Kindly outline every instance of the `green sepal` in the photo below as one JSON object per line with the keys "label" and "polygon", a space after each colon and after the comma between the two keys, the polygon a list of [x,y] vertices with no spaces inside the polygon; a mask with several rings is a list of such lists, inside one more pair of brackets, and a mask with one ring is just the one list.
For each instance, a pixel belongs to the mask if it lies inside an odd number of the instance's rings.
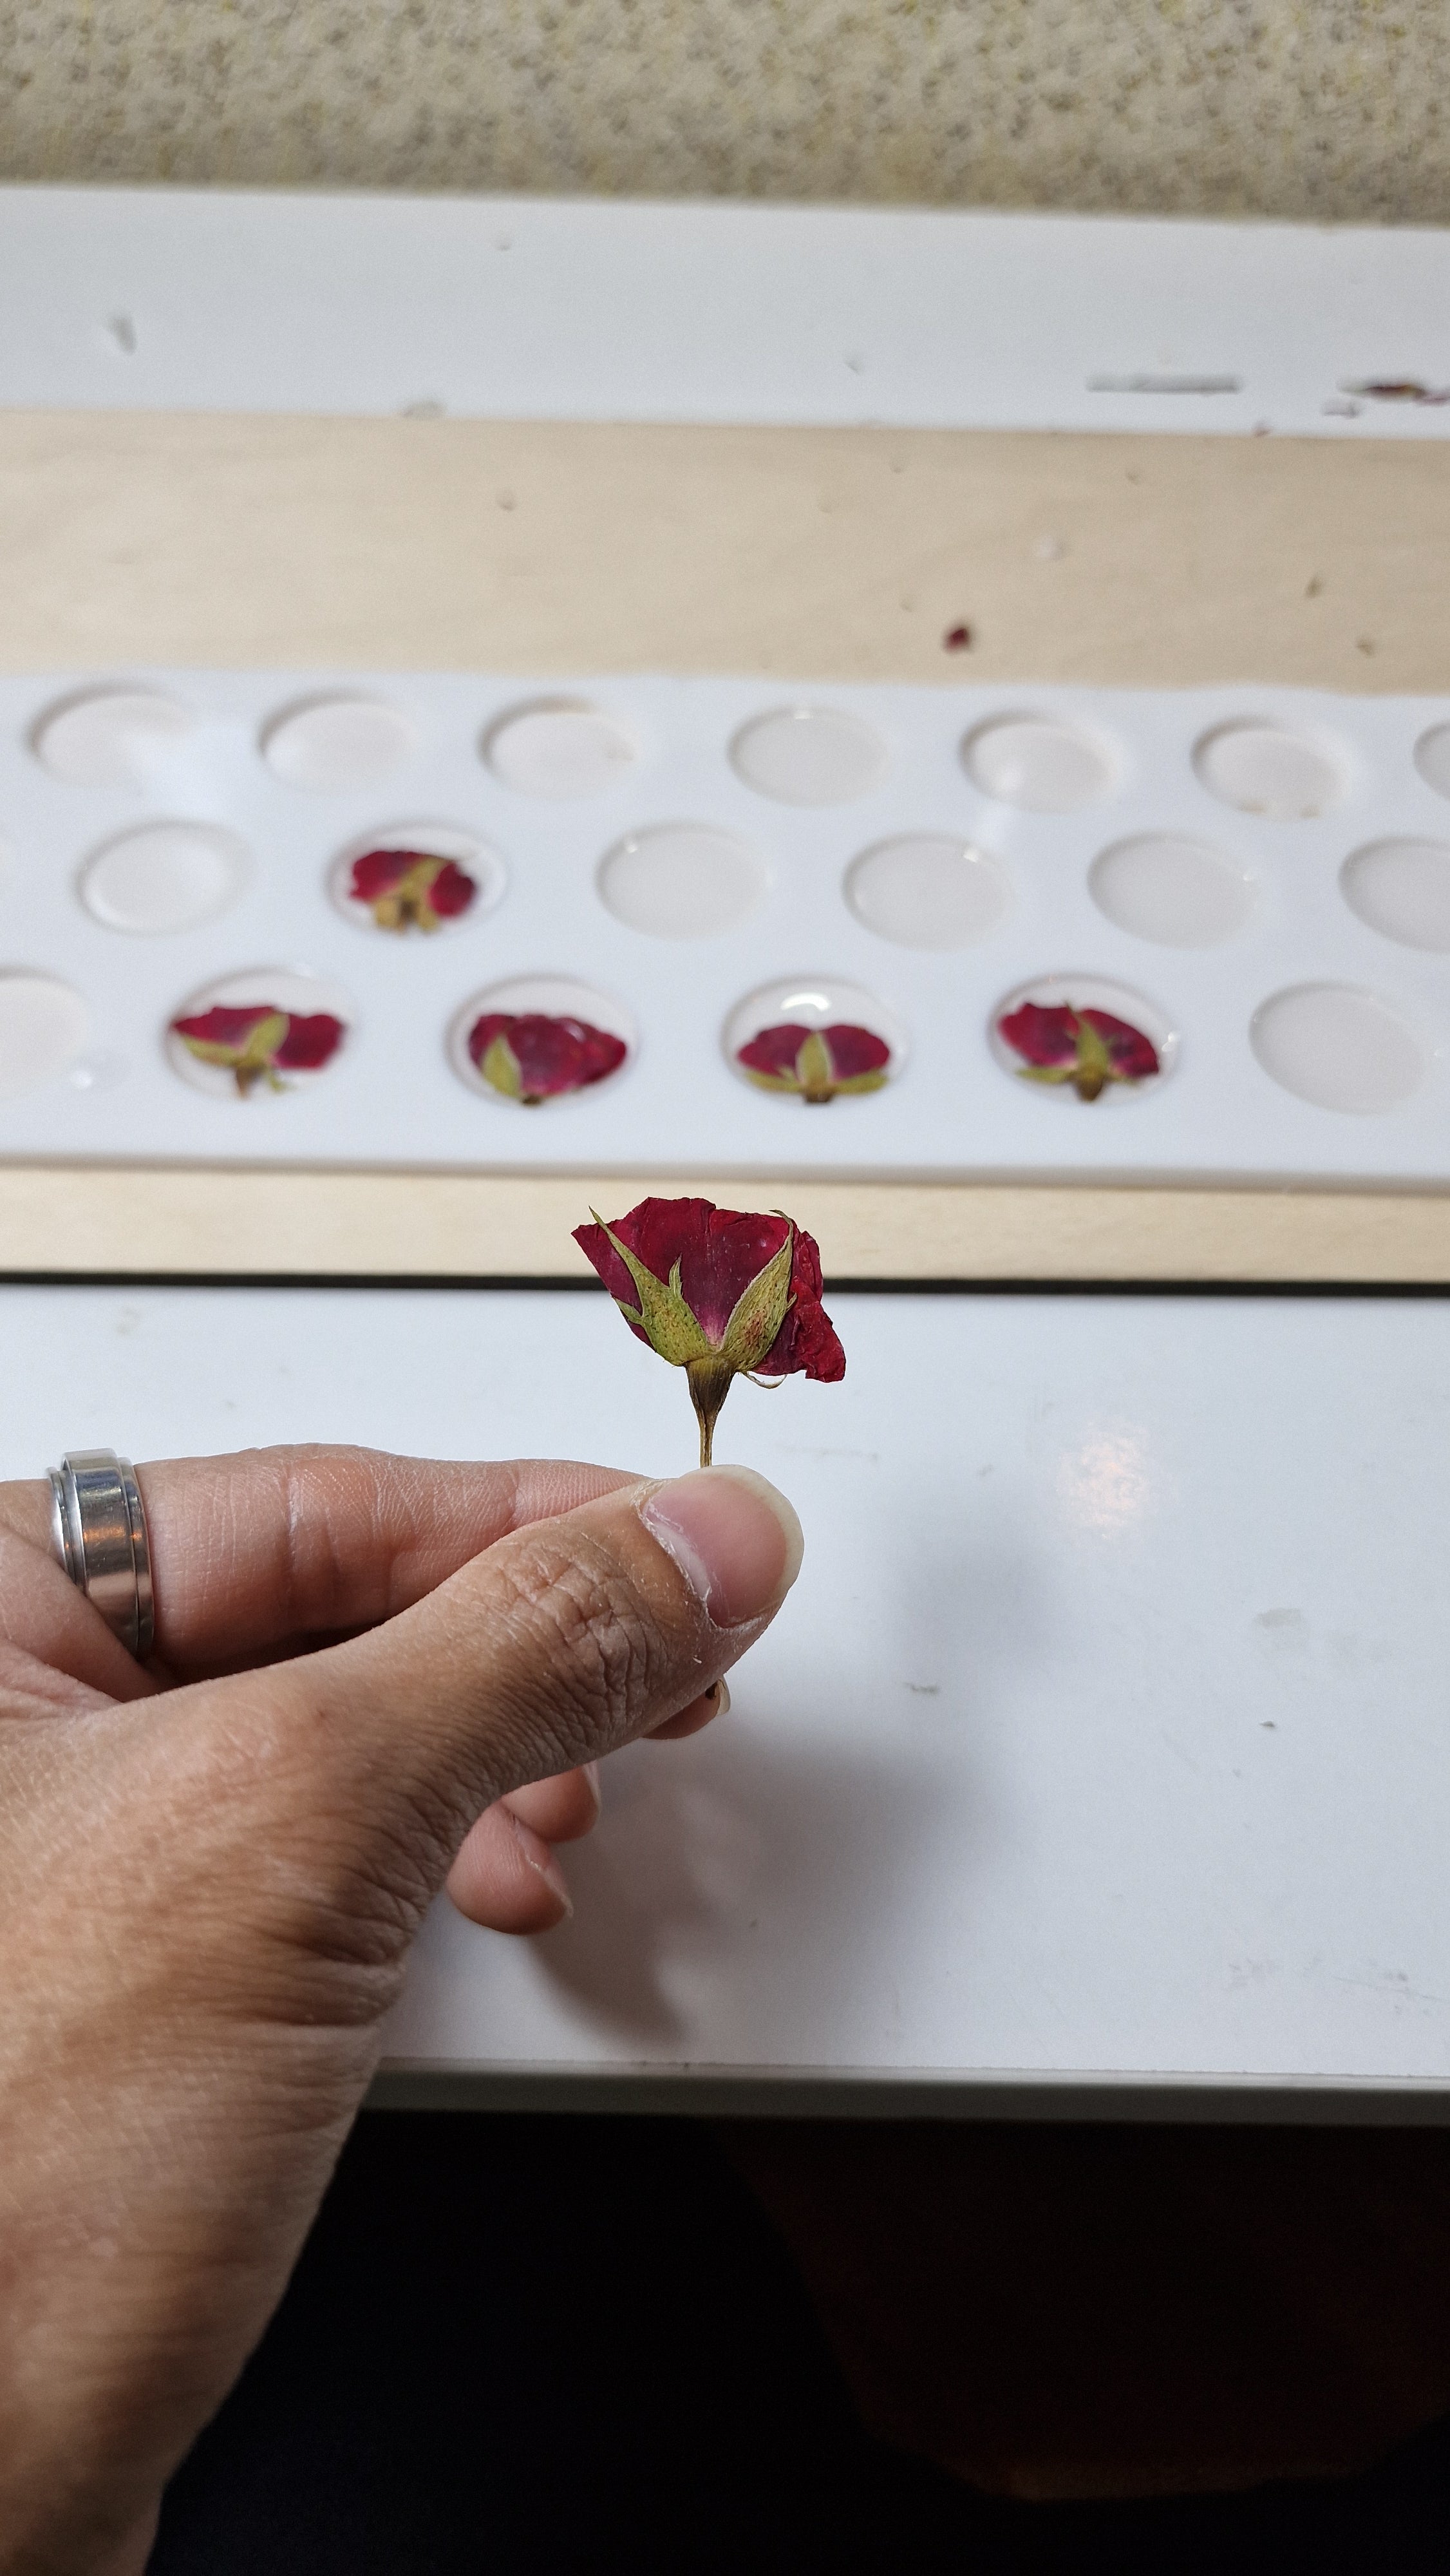
{"label": "green sepal", "polygon": [[795,1059],[795,1077],[798,1088],[807,1096],[828,1097],[839,1087],[833,1058],[823,1035],[817,1031],[810,1031],[802,1042]]}
{"label": "green sepal", "polygon": [[741,1294],[731,1314],[720,1347],[721,1355],[736,1371],[748,1373],[757,1368],[777,1339],[792,1301],[790,1291],[795,1233],[793,1224],[775,1256]]}
{"label": "green sepal", "polygon": [[627,1268],[639,1300],[638,1308],[631,1308],[621,1299],[615,1300],[628,1321],[639,1325],[652,1348],[671,1365],[686,1366],[693,1361],[711,1360],[719,1356],[680,1292],[680,1265],[675,1263],[668,1284],[657,1279],[594,1210],[591,1214]]}
{"label": "green sepal", "polygon": [[504,1096],[521,1101],[524,1095],[518,1059],[506,1037],[501,1033],[492,1040],[479,1065],[479,1071],[483,1080]]}

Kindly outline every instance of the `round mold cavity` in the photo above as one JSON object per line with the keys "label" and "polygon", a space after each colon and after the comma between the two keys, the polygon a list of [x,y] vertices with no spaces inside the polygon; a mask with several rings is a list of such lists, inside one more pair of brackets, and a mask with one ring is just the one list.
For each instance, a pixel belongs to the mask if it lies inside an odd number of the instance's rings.
{"label": "round mold cavity", "polygon": [[332,1068],[349,1037],[355,1016],[352,999],[335,983],[296,968],[261,967],[214,980],[192,995],[173,1015],[164,1039],[171,1068],[193,1087],[215,1098],[252,1101],[307,1089]]}
{"label": "round mold cavity", "polygon": [[1384,937],[1411,948],[1440,953],[1450,952],[1450,845],[1419,839],[1392,839],[1367,846],[1350,855],[1340,871],[1340,888],[1346,902],[1361,921]]}
{"label": "round mold cavity", "polygon": [[604,710],[580,700],[544,700],[506,712],[487,730],[481,750],[488,765],[503,784],[522,794],[553,800],[586,799],[603,794],[620,780],[639,759],[638,745],[622,724]]}
{"label": "round mold cavity", "polygon": [[1233,858],[1203,842],[1171,834],[1150,834],[1127,839],[1100,852],[1089,871],[1088,884],[1093,901],[1106,918],[1131,935],[1154,944],[1179,948],[1209,948],[1233,939],[1246,927],[1254,908],[1253,880]]}
{"label": "round mold cavity", "polygon": [[1134,989],[1094,974],[1051,974],[1016,987],[994,1010],[988,1028],[988,1046],[997,1063],[1015,1079],[1050,1100],[1097,1106],[1125,1103],[1152,1089],[1171,1072],[1177,1052],[1177,1036],[1165,1010]]}
{"label": "round mold cavity", "polygon": [[234,833],[210,824],[175,821],[144,825],[99,847],[86,862],[79,877],[79,896],[86,910],[105,927],[137,935],[161,935],[186,931],[218,918],[240,897],[251,871],[247,847]]}
{"label": "round mold cavity", "polygon": [[627,1067],[639,1043],[633,1018],[620,1002],[587,983],[564,976],[540,975],[503,980],[473,994],[456,1012],[447,1031],[446,1048],[451,1067],[467,1087],[507,1106],[554,1107],[594,1092]]}
{"label": "round mold cavity", "polygon": [[888,745],[872,725],[852,713],[826,708],[794,707],[771,711],[751,720],[735,735],[730,747],[730,761],[740,779],[762,796],[795,806],[825,806],[850,802],[868,793],[884,777],[889,761]]}
{"label": "round mold cavity", "polygon": [[56,778],[81,787],[106,788],[148,786],[181,742],[195,729],[195,718],[185,706],[161,692],[141,689],[111,688],[73,697],[44,714],[33,729],[31,744],[42,765]]}
{"label": "round mold cavity", "polygon": [[90,1017],[83,997],[67,983],[46,974],[9,970],[0,972],[0,1098],[14,1098],[34,1090],[66,1073],[79,1059],[86,1044]]}
{"label": "round mold cavity", "polygon": [[656,825],[627,836],[605,855],[596,874],[599,894],[606,908],[627,927],[654,937],[683,940],[718,936],[742,924],[759,906],[769,883],[763,860],[750,844],[714,826],[691,823]]}
{"label": "round mold cavity", "polygon": [[313,792],[340,792],[367,787],[405,762],[418,749],[419,735],[415,723],[404,711],[384,701],[356,696],[318,698],[283,710],[266,725],[262,737],[262,753],[273,772],[289,786]]}
{"label": "round mold cavity", "polygon": [[1326,742],[1275,723],[1244,719],[1219,726],[1200,739],[1193,750],[1193,766],[1200,780],[1219,800],[1240,811],[1278,820],[1305,819],[1320,816],[1341,801],[1349,779],[1344,758]]}
{"label": "round mold cavity", "polygon": [[1419,1088],[1426,1070],[1426,1054],[1417,1037],[1395,1010],[1374,993],[1355,987],[1322,983],[1289,988],[1269,997],[1255,1013],[1250,1028],[1250,1041],[1258,1062],[1277,1084],[1311,1105],[1350,1114],[1382,1114],[1400,1105]]}
{"label": "round mold cavity", "polygon": [[1439,795],[1450,799],[1450,724],[1440,724],[1426,731],[1417,741],[1413,755],[1416,768],[1426,783]]}
{"label": "round mold cavity", "polygon": [[950,951],[974,946],[990,936],[1011,908],[1011,886],[1004,866],[987,852],[952,836],[922,833],[894,838],[863,851],[847,869],[843,891],[848,907],[867,930],[898,945],[921,950]]}
{"label": "round mold cavity", "polygon": [[722,1049],[733,1072],[752,1087],[791,1101],[812,1105],[865,1096],[899,1075],[908,1050],[904,1026],[874,995],[858,985],[833,977],[802,976],[777,980],[747,995],[730,1013],[722,1033]]}
{"label": "round mold cavity", "polygon": [[467,928],[499,903],[507,886],[507,868],[501,856],[473,833],[455,827],[422,822],[394,825],[354,838],[332,863],[327,880],[330,897],[342,915],[366,931],[381,931],[395,938],[417,932],[432,936]]}
{"label": "round mold cavity", "polygon": [[1012,715],[990,719],[966,736],[961,748],[964,766],[976,787],[994,799],[1029,811],[1052,813],[1073,811],[1108,796],[1117,781],[1118,763],[1108,745],[1083,728],[1059,718],[1033,715]]}

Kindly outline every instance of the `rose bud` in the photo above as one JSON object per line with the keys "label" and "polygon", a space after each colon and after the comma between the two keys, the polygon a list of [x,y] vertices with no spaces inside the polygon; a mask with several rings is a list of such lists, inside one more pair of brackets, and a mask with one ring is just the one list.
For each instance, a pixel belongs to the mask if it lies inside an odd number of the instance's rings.
{"label": "rose bud", "polygon": [[840,1094],[862,1093],[881,1087],[887,1079],[891,1050],[885,1042],[870,1029],[844,1022],[819,1030],[789,1023],[764,1029],[737,1051],[737,1060],[753,1082],[764,1089],[797,1095],[809,1104],[824,1104]]}
{"label": "rose bud", "polygon": [[170,1025],[196,1059],[231,1070],[239,1096],[246,1099],[260,1082],[275,1093],[288,1087],[279,1077],[286,1071],[317,1071],[328,1062],[343,1039],[345,1025],[332,1014],[293,1015],[262,1004],[244,1007],[217,1005],[200,1014],[179,1018]]}
{"label": "rose bud", "polygon": [[401,932],[412,926],[427,933],[436,930],[442,921],[459,917],[475,901],[477,882],[453,860],[405,849],[375,849],[353,861],[349,882],[350,897],[369,906],[377,928]]}
{"label": "rose bud", "polygon": [[480,1016],[468,1034],[468,1054],[483,1080],[502,1095],[529,1106],[588,1087],[613,1073],[624,1062],[628,1047],[616,1036],[577,1018],[534,1013],[489,1012]]}
{"label": "rose bud", "polygon": [[646,1199],[610,1226],[597,1217],[574,1234],[634,1333],[670,1364],[684,1367],[700,1430],[700,1464],[710,1465],[714,1425],[735,1375],[778,1382],[793,1372],[823,1381],[839,1381],[845,1374],[845,1355],[821,1303],[822,1275],[817,1244],[785,1215],[731,1212],[702,1199]]}
{"label": "rose bud", "polygon": [[1018,1070],[1022,1079],[1052,1085],[1071,1084],[1081,1101],[1094,1102],[1111,1083],[1135,1084],[1159,1073],[1161,1061],[1151,1040],[1132,1024],[1102,1010],[1040,1005],[1028,1001],[998,1021],[998,1033],[1013,1050],[1027,1060]]}

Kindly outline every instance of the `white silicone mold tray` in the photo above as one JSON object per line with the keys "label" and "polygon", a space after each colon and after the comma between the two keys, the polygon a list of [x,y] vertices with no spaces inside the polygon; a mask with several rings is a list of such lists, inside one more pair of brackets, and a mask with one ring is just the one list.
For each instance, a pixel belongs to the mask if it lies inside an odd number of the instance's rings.
{"label": "white silicone mold tray", "polygon": [[1273,1175],[1376,1180],[1450,1178],[1450,703],[1247,689],[1183,692],[822,686],[724,678],[150,672],[0,680],[0,1148],[11,1156],[770,1173]]}

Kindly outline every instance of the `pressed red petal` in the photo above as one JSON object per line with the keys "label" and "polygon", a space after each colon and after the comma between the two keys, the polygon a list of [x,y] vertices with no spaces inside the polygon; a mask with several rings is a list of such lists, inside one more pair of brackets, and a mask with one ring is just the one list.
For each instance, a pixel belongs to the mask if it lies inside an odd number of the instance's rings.
{"label": "pressed red petal", "polygon": [[355,900],[371,903],[390,893],[421,854],[399,849],[375,849],[361,855],[352,864],[349,891]]}
{"label": "pressed red petal", "polygon": [[525,1098],[538,1099],[558,1096],[587,1086],[613,1073],[624,1060],[628,1049],[618,1037],[587,1022],[566,1015],[483,1013],[469,1032],[468,1052],[474,1065],[480,1068],[491,1044],[500,1036],[506,1039],[519,1066],[521,1088]]}
{"label": "pressed red petal", "polygon": [[274,1016],[273,1005],[262,1004],[243,1007],[216,1005],[201,1013],[177,1018],[170,1025],[179,1036],[214,1045],[241,1050],[254,1028],[264,1020]]}
{"label": "pressed red petal", "polygon": [[441,920],[461,916],[471,905],[477,892],[476,880],[454,861],[445,860],[429,885],[428,898],[433,910]]}
{"label": "pressed red petal", "polygon": [[786,1023],[762,1030],[737,1051],[738,1061],[751,1070],[771,1075],[794,1077],[797,1056],[801,1045],[812,1032],[805,1025]]}
{"label": "pressed red petal", "polygon": [[1046,1066],[1072,1062],[1076,1056],[1078,1014],[1067,1006],[1044,1006],[1028,1001],[998,1021],[999,1035],[1030,1064]]}
{"label": "pressed red petal", "polygon": [[890,1047],[873,1031],[853,1023],[834,1023],[815,1031],[802,1024],[782,1023],[761,1031],[737,1051],[737,1060],[749,1070],[793,1081],[797,1080],[797,1061],[802,1044],[814,1034],[825,1044],[836,1078],[843,1081],[884,1068],[890,1061]]}
{"label": "pressed red petal", "polygon": [[822,1032],[838,1079],[844,1080],[880,1070],[890,1062],[890,1048],[874,1031],[859,1025],[847,1023],[833,1023]]}
{"label": "pressed red petal", "polygon": [[1083,1011],[1082,1018],[1103,1040],[1114,1065],[1127,1080],[1144,1079],[1160,1071],[1160,1060],[1156,1049],[1146,1034],[1131,1024],[1105,1012],[1090,1008]]}
{"label": "pressed red petal", "polygon": [[393,892],[410,872],[423,867],[430,871],[424,882],[428,901],[438,918],[456,918],[468,909],[478,891],[475,880],[455,862],[429,853],[405,849],[376,849],[360,855],[352,864],[348,890],[353,899],[372,904]]}
{"label": "pressed red petal", "polygon": [[[718,1345],[741,1294],[780,1251],[791,1222],[780,1214],[725,1211],[702,1199],[663,1200],[651,1197],[611,1224],[613,1232],[654,1276],[666,1282],[678,1262],[681,1293],[710,1340]],[[820,1303],[821,1272],[818,1248],[810,1236],[795,1229],[791,1287],[794,1301],[760,1372],[775,1377],[797,1372],[828,1380],[844,1375],[845,1355]],[[602,1227],[591,1224],[576,1229],[575,1237],[613,1297],[630,1307],[636,1303],[633,1280]]]}
{"label": "pressed red petal", "polygon": [[344,1023],[331,1013],[289,1016],[286,1035],[274,1051],[270,1061],[280,1070],[316,1070],[326,1064],[341,1043],[344,1033]]}

